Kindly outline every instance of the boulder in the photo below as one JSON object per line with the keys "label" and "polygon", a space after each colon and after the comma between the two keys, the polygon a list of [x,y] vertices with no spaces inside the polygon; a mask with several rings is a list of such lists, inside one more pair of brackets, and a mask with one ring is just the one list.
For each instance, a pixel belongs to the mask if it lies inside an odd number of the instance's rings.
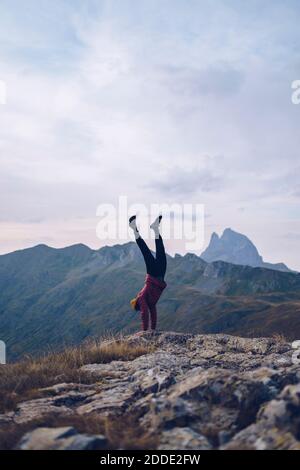
{"label": "boulder", "polygon": [[105,449],[107,445],[107,441],[105,437],[101,435],[88,436],[88,435],[79,433],[72,427],[61,427],[59,428],[38,428],[35,430],[24,435],[19,444],[18,448],[21,450],[98,450]]}

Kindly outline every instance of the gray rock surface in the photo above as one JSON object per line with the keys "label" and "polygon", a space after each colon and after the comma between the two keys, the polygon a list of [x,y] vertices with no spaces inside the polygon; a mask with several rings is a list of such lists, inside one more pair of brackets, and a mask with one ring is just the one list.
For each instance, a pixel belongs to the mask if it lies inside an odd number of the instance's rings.
{"label": "gray rock surface", "polygon": [[[130,361],[114,361],[108,364],[89,364],[81,368],[95,379],[95,384],[84,386],[77,384],[60,384],[42,390],[43,398],[20,403],[16,411],[0,416],[0,422],[29,423],[41,415],[87,417],[97,415],[121,419],[127,415],[136,415],[140,426],[159,438],[157,447],[161,449],[300,449],[300,367],[292,362],[293,349],[289,343],[268,338],[248,339],[219,334],[215,335],[197,335],[161,332],[154,335],[148,333],[129,336],[125,339],[129,344],[152,346],[152,352]],[[76,446],[105,445],[104,440],[98,436],[82,436],[74,431],[63,431],[59,428],[44,429],[34,428],[21,439],[20,448],[72,448]],[[96,439],[102,439],[100,445]]]}
{"label": "gray rock surface", "polygon": [[105,437],[101,435],[92,436],[88,436],[84,434],[79,434],[73,427],[62,427],[60,428],[39,428],[29,433],[24,435],[19,445],[19,450],[96,450],[105,449],[106,447],[107,441]]}
{"label": "gray rock surface", "polygon": [[201,434],[197,433],[190,428],[176,427],[170,430],[165,431],[161,434],[161,438],[159,448],[159,450],[197,450],[195,449],[204,450],[210,450],[211,446],[207,439],[203,436]]}

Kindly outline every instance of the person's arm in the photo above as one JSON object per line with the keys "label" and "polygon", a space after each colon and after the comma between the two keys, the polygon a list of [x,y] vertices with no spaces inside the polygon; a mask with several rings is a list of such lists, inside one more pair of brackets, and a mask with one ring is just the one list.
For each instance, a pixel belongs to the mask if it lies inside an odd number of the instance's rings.
{"label": "person's arm", "polygon": [[151,329],[154,330],[156,329],[157,317],[157,312],[156,305],[151,305],[153,306],[149,306],[150,313],[151,317]]}
{"label": "person's arm", "polygon": [[141,313],[142,324],[142,328],[144,332],[145,331],[148,329],[149,323],[149,309],[148,305],[146,301],[142,296],[139,300],[139,305]]}

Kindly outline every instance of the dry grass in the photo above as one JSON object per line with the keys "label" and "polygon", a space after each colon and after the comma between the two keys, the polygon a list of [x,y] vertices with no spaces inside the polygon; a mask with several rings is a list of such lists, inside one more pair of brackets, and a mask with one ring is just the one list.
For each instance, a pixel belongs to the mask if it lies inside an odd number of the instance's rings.
{"label": "dry grass", "polygon": [[272,339],[273,339],[278,343],[284,343],[288,342],[287,337],[286,339],[285,335],[278,333],[276,333],[272,335]]}
{"label": "dry grass", "polygon": [[70,347],[58,353],[52,353],[36,359],[32,358],[28,358],[15,364],[9,364],[0,367],[0,413],[14,409],[19,402],[36,396],[38,389],[46,387],[62,382],[89,383],[94,382],[90,375],[79,370],[82,365],[90,363],[106,363],[116,360],[131,360],[149,352],[149,348],[138,345],[130,345],[121,338],[114,341],[94,340],[77,347]]}

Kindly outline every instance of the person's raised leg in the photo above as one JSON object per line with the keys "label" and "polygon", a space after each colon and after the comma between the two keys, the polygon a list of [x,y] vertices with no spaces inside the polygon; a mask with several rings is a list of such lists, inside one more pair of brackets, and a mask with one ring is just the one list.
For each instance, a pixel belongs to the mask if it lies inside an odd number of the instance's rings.
{"label": "person's raised leg", "polygon": [[165,250],[163,240],[160,234],[159,229],[162,217],[160,214],[151,225],[150,228],[154,230],[155,235],[156,255],[156,260],[157,276],[162,278],[163,280],[166,272],[167,262]]}
{"label": "person's raised leg", "polygon": [[145,242],[140,235],[136,225],[136,216],[132,216],[129,220],[129,226],[133,229],[137,245],[138,245],[143,256],[145,262],[146,268],[147,273],[153,276],[155,276],[157,271],[156,266],[156,260],[149,248]]}
{"label": "person's raised leg", "polygon": [[160,234],[159,238],[155,239],[156,249],[156,262],[157,268],[159,271],[159,275],[163,280],[164,278],[166,273],[167,265],[167,261],[163,240]]}

